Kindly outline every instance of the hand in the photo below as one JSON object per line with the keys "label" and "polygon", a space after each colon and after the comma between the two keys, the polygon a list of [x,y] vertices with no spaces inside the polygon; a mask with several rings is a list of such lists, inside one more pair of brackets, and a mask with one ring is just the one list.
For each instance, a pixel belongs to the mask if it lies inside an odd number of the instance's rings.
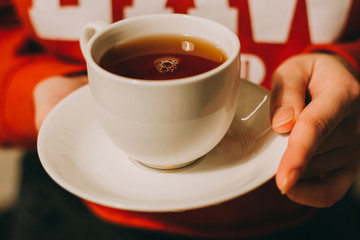
{"label": "hand", "polygon": [[80,75],[78,76],[57,76],[48,78],[40,82],[36,87],[34,91],[35,117],[35,123],[38,131],[42,123],[45,119],[48,114],[56,104],[69,94],[80,87],[84,85],[88,82],[86,75]]}
{"label": "hand", "polygon": [[271,112],[272,126],[274,130],[280,133],[290,132],[287,148],[281,160],[276,176],[277,187],[292,200],[298,203],[318,207],[324,207],[331,206],[342,198],[353,182],[360,174],[360,85],[349,65],[340,57],[335,55],[322,53],[297,55],[284,62],[276,71],[272,80]]}

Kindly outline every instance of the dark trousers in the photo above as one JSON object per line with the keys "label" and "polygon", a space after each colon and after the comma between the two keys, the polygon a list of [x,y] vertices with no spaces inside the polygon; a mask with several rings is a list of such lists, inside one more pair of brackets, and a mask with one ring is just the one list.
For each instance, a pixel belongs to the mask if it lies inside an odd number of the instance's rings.
{"label": "dark trousers", "polygon": [[[93,215],[83,204],[79,199],[57,185],[47,174],[41,165],[36,153],[27,153],[24,157],[22,164],[22,176],[20,194],[18,202],[6,225],[10,227],[10,239],[23,240],[40,240],[44,239],[55,240],[83,240],[81,239],[94,240],[103,239],[108,240],[117,239],[126,240],[131,239],[178,240],[193,239],[188,237],[134,229],[124,227],[105,222]],[[250,238],[253,240],[274,239],[279,240],[314,239],[318,240],[327,239],[336,239],[343,240],[352,239],[356,240],[360,239],[360,199],[354,199],[349,192],[346,196],[333,207],[320,210],[318,215],[306,223],[291,229],[288,229],[265,236]]]}

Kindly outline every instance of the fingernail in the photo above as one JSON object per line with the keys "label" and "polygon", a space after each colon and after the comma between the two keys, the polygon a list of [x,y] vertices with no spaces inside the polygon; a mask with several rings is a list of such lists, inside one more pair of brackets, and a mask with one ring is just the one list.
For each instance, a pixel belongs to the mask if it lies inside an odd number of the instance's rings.
{"label": "fingernail", "polygon": [[286,124],[290,122],[294,119],[294,110],[292,106],[288,105],[284,105],[276,110],[274,113],[272,121],[272,127],[275,128],[279,127]]}
{"label": "fingernail", "polygon": [[297,169],[295,169],[285,178],[281,186],[281,194],[286,194],[289,189],[294,185],[299,178],[300,176],[300,171]]}

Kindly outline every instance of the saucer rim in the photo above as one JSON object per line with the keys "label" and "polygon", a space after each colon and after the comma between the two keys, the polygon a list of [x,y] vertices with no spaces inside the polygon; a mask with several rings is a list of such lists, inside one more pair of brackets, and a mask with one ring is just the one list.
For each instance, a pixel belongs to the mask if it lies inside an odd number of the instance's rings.
{"label": "saucer rim", "polygon": [[[272,178],[276,172],[279,161],[274,162],[272,165],[271,174],[269,173],[267,177],[263,177],[261,183],[257,182],[247,185],[247,188],[242,187],[243,191],[234,191],[224,195],[220,195],[207,200],[205,199],[193,201],[197,203],[179,206],[179,204],[169,204],[163,208],[158,205],[153,206],[149,205],[144,205],[140,206],[136,204],[128,204],[110,201],[99,196],[88,194],[87,192],[77,188],[72,187],[71,184],[61,177],[57,172],[53,170],[48,161],[43,159],[45,159],[47,154],[42,151],[43,138],[45,138],[46,130],[50,125],[51,128],[51,116],[56,115],[57,109],[62,107],[81,95],[90,90],[87,84],[68,96],[59,104],[54,108],[49,117],[45,120],[43,125],[39,132],[38,143],[38,150],[41,163],[48,174],[56,183],[69,192],[85,200],[113,208],[126,210],[148,212],[174,212],[195,209],[218,204],[235,198],[247,193],[260,186]],[[287,136],[281,135],[277,135],[276,138],[278,137],[287,139]],[[249,82],[247,82],[257,87],[261,87]]]}

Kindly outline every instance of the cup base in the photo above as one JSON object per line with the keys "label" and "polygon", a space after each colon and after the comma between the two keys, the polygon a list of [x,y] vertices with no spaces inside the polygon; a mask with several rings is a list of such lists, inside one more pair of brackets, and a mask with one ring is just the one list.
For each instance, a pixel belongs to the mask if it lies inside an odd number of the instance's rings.
{"label": "cup base", "polygon": [[134,163],[139,166],[139,165],[146,168],[156,170],[164,171],[168,171],[177,170],[189,167],[194,165],[200,161],[203,157],[201,157],[192,161],[183,164],[173,165],[157,165],[147,164],[137,160],[130,157],[128,158]]}

